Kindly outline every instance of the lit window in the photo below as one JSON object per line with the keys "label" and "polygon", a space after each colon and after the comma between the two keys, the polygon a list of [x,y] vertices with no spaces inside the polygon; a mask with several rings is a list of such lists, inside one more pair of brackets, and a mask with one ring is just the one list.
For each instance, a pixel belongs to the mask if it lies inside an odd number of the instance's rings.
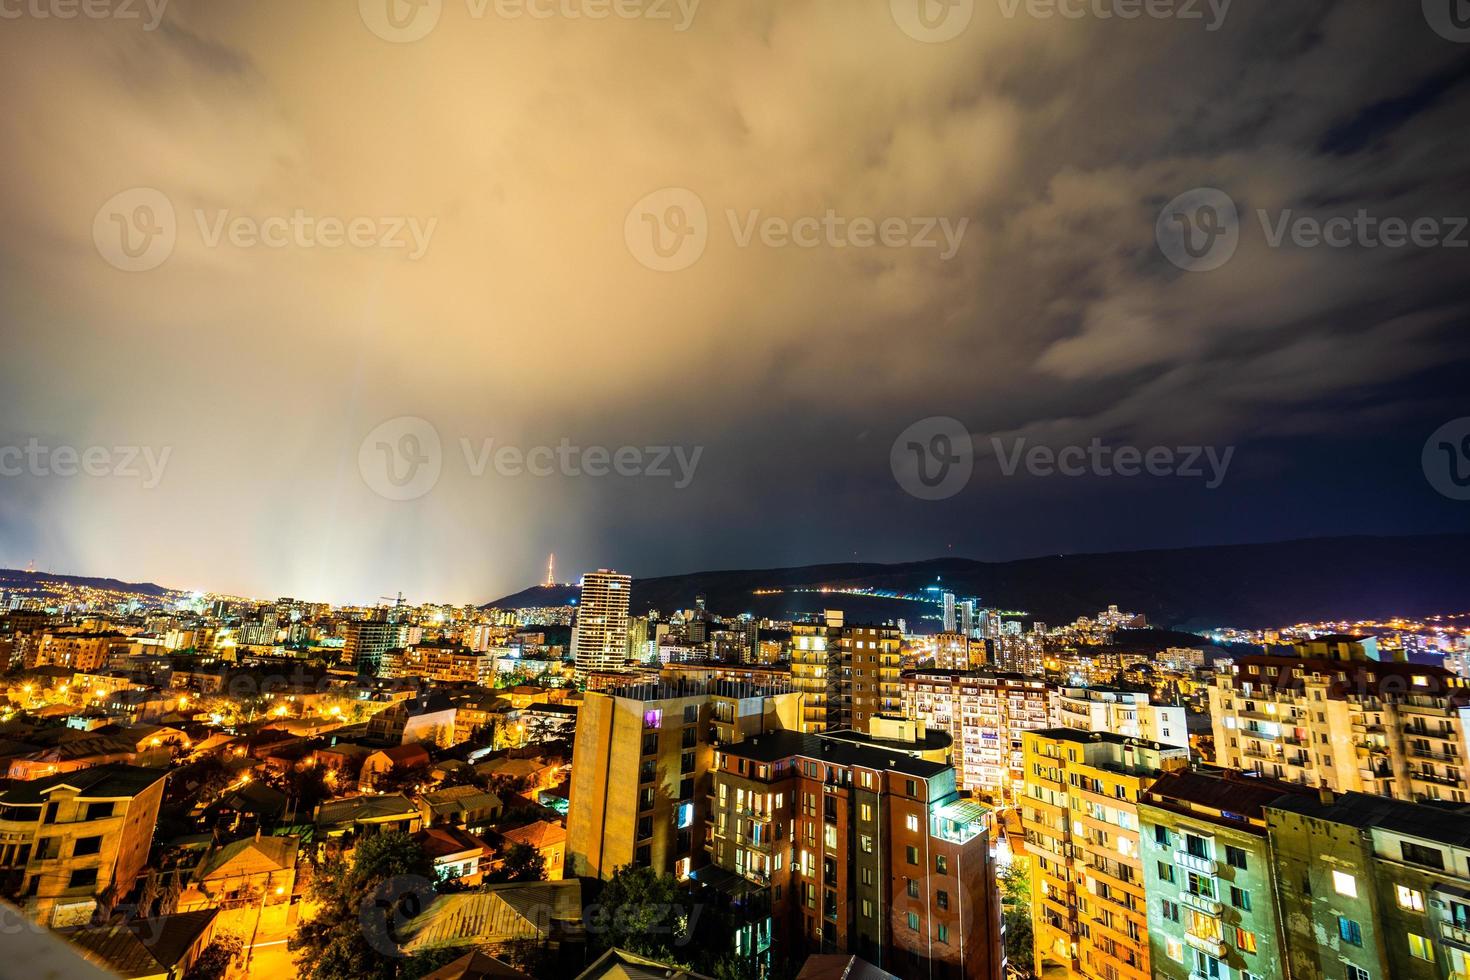
{"label": "lit window", "polygon": [[1333,870],[1332,875],[1334,889],[1339,895],[1356,898],[1358,894],[1355,877],[1344,872]]}
{"label": "lit window", "polygon": [[906,828],[911,832],[917,832],[919,828],[918,823],[918,816],[911,814],[906,817]]}
{"label": "lit window", "polygon": [[1408,937],[1410,954],[1419,959],[1428,961],[1433,959],[1433,949],[1429,939],[1409,932]]}
{"label": "lit window", "polygon": [[1401,908],[1420,912],[1424,911],[1424,898],[1422,893],[1402,885],[1396,885],[1396,895],[1398,903]]}

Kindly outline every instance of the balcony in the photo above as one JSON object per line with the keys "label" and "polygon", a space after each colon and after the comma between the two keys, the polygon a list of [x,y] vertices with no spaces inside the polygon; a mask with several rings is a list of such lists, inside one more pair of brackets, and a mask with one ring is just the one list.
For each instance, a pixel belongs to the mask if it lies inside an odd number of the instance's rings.
{"label": "balcony", "polygon": [[1177,866],[1196,873],[1215,877],[1218,873],[1218,863],[1212,860],[1197,857],[1183,850],[1175,850],[1174,855],[1174,862]]}
{"label": "balcony", "polygon": [[1181,891],[1179,897],[1181,903],[1200,912],[1216,917],[1220,916],[1223,907],[1220,901],[1201,895],[1186,891]]}
{"label": "balcony", "polygon": [[1441,922],[1440,927],[1441,938],[1465,950],[1470,950],[1470,928],[1459,927],[1449,922]]}
{"label": "balcony", "polygon": [[1226,953],[1226,948],[1223,942],[1217,939],[1198,936],[1189,932],[1184,932],[1184,941],[1192,947],[1216,958],[1223,958]]}

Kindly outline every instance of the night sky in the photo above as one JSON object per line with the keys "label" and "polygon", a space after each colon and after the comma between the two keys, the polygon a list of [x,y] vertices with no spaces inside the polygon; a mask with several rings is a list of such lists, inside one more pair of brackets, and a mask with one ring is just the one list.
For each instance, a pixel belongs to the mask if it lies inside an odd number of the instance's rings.
{"label": "night sky", "polygon": [[[48,0],[25,0],[0,25],[0,448],[0,563],[255,595],[363,602],[403,590],[412,601],[483,601],[538,581],[553,550],[562,580],[602,565],[646,576],[701,569],[960,555],[985,559],[1348,534],[1407,534],[1470,529],[1470,507],[1449,463],[1469,476],[1470,307],[1470,32],[1448,17],[1459,0],[1182,3],[1193,16],[1106,18],[1129,0],[1089,0],[1067,18],[1038,2],[913,0],[645,0],[635,16],[588,17],[599,0],[548,0],[545,18],[478,0],[280,2],[129,4],[141,17],[41,18]],[[1206,446],[1230,462],[1218,481],[1203,475],[1005,473],[1015,449],[1089,447],[1171,448],[1167,470]],[[950,485],[925,487],[911,443],[952,460]],[[535,476],[492,454],[507,445],[554,473]],[[1314,241],[1311,224],[1348,217],[1340,244]],[[60,446],[91,455],[93,473],[71,474]],[[1393,221],[1417,232],[1393,246]]]}

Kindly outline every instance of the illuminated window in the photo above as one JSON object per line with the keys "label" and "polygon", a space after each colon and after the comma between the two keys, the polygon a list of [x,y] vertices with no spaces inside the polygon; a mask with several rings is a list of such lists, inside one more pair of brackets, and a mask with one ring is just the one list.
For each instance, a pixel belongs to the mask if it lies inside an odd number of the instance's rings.
{"label": "illuminated window", "polygon": [[1356,898],[1358,894],[1355,877],[1344,872],[1333,870],[1332,875],[1334,889],[1339,895]]}
{"label": "illuminated window", "polygon": [[1433,959],[1433,947],[1429,940],[1416,934],[1408,933],[1409,952],[1416,958],[1428,961]]}
{"label": "illuminated window", "polygon": [[919,828],[918,825],[918,816],[910,814],[906,818],[905,822],[907,830],[911,832],[917,832]]}
{"label": "illuminated window", "polygon": [[1401,908],[1420,912],[1424,911],[1424,898],[1422,893],[1402,885],[1396,885],[1396,895],[1398,903]]}

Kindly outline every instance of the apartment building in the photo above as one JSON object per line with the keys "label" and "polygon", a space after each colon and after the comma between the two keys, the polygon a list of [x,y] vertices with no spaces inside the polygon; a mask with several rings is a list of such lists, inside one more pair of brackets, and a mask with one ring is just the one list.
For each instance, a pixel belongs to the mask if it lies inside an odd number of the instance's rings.
{"label": "apartment building", "polygon": [[1032,865],[1034,951],[1036,976],[1063,974],[1099,980],[1151,980],[1148,919],[1138,807],[1141,796],[1162,774],[1187,766],[1189,750],[1103,732],[1086,733],[1065,727],[1024,733],[1025,795],[1019,808]]}
{"label": "apartment building", "polygon": [[1188,771],[1166,774],[1143,792],[1139,810],[1152,971],[1156,980],[1191,980],[1198,977],[1273,978],[1286,976],[1286,943],[1281,930],[1264,807],[1291,795],[1315,798],[1314,790],[1291,784],[1224,770],[1216,772]]}
{"label": "apartment building", "polygon": [[737,947],[770,968],[773,953],[783,954],[790,969],[813,953],[854,953],[891,974],[906,978],[999,978],[1004,968],[997,896],[990,847],[992,813],[987,806],[960,798],[952,767],[922,758],[924,747],[916,741],[911,751],[847,736],[776,731],[718,748],[714,753],[708,847],[715,870],[743,880],[748,921],[737,937]]}
{"label": "apartment building", "polygon": [[113,652],[130,652],[134,641],[122,633],[110,631],[73,631],[44,632],[39,641],[28,646],[27,668],[51,665],[66,667],[82,672],[96,672],[106,667]]}
{"label": "apartment building", "polygon": [[1360,644],[1322,645],[1332,656],[1316,657],[1250,656],[1220,669],[1209,692],[1217,764],[1306,785],[1420,801],[1470,802],[1470,684],[1442,668],[1367,659]]}
{"label": "apartment building", "polygon": [[1286,941],[1288,975],[1295,980],[1424,980],[1470,976],[1470,807],[1452,809],[1354,793],[1336,795],[1328,791],[1319,796],[1284,798],[1265,808]]}
{"label": "apartment building", "polygon": [[458,645],[447,644],[418,644],[386,654],[386,675],[395,678],[419,678],[439,682],[466,682],[492,688],[496,677],[495,656],[487,652],[477,652]]}
{"label": "apartment building", "polygon": [[703,832],[708,813],[708,782],[715,744],[729,744],[778,728],[801,727],[801,694],[723,680],[706,684],[657,682],[588,693],[579,711],[571,779],[567,848],[568,876],[607,878],[624,865],[648,866],[658,873],[684,877],[707,860]]}
{"label": "apartment building", "polygon": [[865,730],[873,715],[898,712],[901,703],[900,674],[901,633],[896,627],[845,623],[842,611],[827,610],[821,623],[793,623],[791,682],[805,696],[803,729],[809,733],[846,728]]}
{"label": "apartment building", "polygon": [[17,783],[0,794],[0,891],[17,903],[33,921],[55,928],[88,924],[99,905],[129,892],[147,860],[167,775],[163,771],[120,764],[110,764]]}
{"label": "apartment building", "polygon": [[1057,724],[1082,731],[1102,731],[1187,748],[1189,744],[1185,708],[1181,705],[1152,703],[1148,693],[1122,690],[1113,686],[1082,687],[1068,686],[1052,691],[1052,714]]}
{"label": "apartment building", "polygon": [[999,674],[985,671],[920,669],[901,673],[902,715],[923,722],[930,728],[948,732],[954,740],[953,761],[960,787],[987,800],[1012,799],[1023,791],[1025,774],[1022,738],[1025,732],[1052,727],[1050,691],[1048,683],[1016,674]]}

